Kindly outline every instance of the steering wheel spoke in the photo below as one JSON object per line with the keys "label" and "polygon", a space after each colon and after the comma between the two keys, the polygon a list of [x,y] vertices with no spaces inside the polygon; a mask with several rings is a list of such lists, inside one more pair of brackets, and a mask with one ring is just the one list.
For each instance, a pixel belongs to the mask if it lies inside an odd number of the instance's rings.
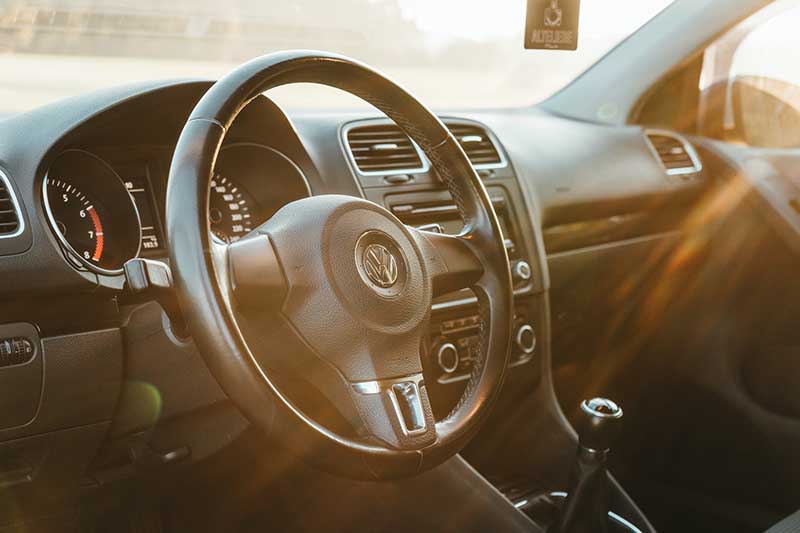
{"label": "steering wheel spoke", "polygon": [[423,252],[428,254],[427,263],[433,283],[433,295],[437,296],[476,285],[485,271],[482,264],[469,243],[470,234],[455,236],[410,228],[420,244]]}
{"label": "steering wheel spoke", "polygon": [[229,289],[237,305],[244,309],[262,310],[269,307],[278,308],[286,295],[287,285],[277,256],[268,235],[255,233],[241,240],[226,246],[219,244],[215,246],[225,246],[225,253],[227,260],[226,266],[228,273]]}

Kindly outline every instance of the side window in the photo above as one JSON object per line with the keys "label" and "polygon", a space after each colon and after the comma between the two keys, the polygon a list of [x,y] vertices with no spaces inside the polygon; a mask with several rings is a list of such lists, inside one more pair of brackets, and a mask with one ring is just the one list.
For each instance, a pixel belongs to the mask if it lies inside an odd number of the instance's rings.
{"label": "side window", "polygon": [[699,133],[710,137],[754,146],[778,148],[800,147],[800,28],[800,0],[777,0],[732,29],[705,50],[699,86],[700,92],[698,118]]}

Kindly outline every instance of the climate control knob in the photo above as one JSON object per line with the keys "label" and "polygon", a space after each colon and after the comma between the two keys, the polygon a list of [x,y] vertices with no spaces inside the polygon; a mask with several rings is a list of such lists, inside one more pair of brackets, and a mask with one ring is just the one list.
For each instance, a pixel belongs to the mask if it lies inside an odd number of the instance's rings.
{"label": "climate control knob", "polygon": [[440,345],[437,351],[437,360],[442,371],[448,374],[455,372],[459,365],[459,353],[457,347],[453,344],[449,342]]}
{"label": "climate control knob", "polygon": [[514,266],[512,271],[513,277],[516,282],[526,282],[530,280],[532,276],[532,269],[530,265],[527,261],[518,261]]}
{"label": "climate control knob", "polygon": [[534,352],[537,340],[535,332],[532,326],[528,324],[524,324],[517,329],[515,340],[517,346],[523,354],[530,354]]}

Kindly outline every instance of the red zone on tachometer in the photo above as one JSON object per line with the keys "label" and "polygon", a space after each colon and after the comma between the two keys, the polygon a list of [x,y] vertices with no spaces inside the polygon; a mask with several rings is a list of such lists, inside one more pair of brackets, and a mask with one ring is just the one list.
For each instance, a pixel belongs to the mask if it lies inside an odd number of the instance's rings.
{"label": "red zone on tachometer", "polygon": [[95,235],[96,239],[95,244],[95,249],[92,258],[93,261],[98,262],[102,257],[104,246],[104,234],[102,225],[100,219],[92,205],[86,209],[92,221],[95,231]]}

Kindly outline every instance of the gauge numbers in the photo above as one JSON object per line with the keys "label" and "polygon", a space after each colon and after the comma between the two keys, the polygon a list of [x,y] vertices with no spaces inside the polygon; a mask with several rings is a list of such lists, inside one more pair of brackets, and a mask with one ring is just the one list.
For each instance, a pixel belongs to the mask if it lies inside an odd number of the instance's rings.
{"label": "gauge numbers", "polygon": [[61,234],[72,246],[77,254],[85,260],[101,267],[107,266],[104,255],[105,249],[105,234],[101,217],[95,204],[87,195],[59,178],[47,183],[51,211],[55,219],[57,229]]}
{"label": "gauge numbers", "polygon": [[212,179],[210,185],[211,189],[209,203],[209,221],[212,234],[222,241],[229,243],[236,242],[253,230],[253,220],[254,202],[251,196],[243,189],[227,177],[217,173]]}
{"label": "gauge numbers", "polygon": [[131,196],[116,172],[103,160],[91,153],[80,150],[68,150],[58,155],[48,170],[43,187],[43,197],[50,225],[68,256],[73,257],[84,266],[100,274],[111,275],[121,274],[124,263],[137,256],[141,246],[141,226],[138,212]]}

